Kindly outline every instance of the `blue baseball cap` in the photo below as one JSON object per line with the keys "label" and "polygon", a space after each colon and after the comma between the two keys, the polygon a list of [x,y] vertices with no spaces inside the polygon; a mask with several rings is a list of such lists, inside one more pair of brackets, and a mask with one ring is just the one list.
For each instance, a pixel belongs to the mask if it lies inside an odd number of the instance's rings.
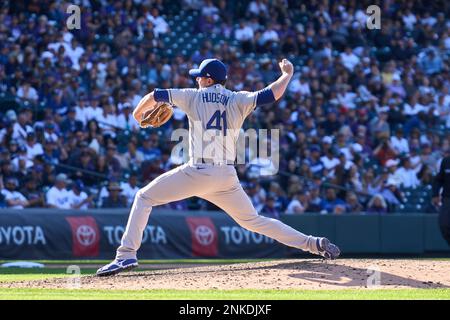
{"label": "blue baseball cap", "polygon": [[216,59],[204,59],[198,69],[193,69],[189,70],[189,75],[196,77],[207,77],[211,78],[216,81],[222,81],[227,79],[227,71],[226,67],[220,60]]}

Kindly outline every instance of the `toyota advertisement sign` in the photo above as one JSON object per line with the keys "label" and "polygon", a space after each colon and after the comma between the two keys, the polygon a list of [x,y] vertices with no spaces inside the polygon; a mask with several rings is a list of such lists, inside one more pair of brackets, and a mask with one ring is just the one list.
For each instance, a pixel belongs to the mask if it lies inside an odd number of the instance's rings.
{"label": "toyota advertisement sign", "polygon": [[[112,213],[91,211],[22,211],[18,212],[10,210],[0,215],[0,259],[110,259],[114,257],[116,248],[120,245],[121,238],[124,232],[128,216],[128,212],[124,210]],[[285,248],[275,241],[262,235],[251,232],[241,227],[225,214],[217,212],[205,212],[193,214],[170,210],[154,210],[144,231],[142,244],[137,258],[146,259],[204,258],[266,258],[281,257],[286,254]]]}

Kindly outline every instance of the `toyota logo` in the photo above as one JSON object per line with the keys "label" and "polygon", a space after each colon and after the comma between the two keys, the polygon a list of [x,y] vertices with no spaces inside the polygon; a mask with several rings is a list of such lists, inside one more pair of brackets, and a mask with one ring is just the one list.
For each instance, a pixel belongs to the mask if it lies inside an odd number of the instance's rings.
{"label": "toyota logo", "polygon": [[89,246],[93,244],[95,242],[96,238],[96,232],[91,226],[87,225],[81,225],[77,228],[76,235],[77,239],[79,243],[83,246]]}
{"label": "toyota logo", "polygon": [[214,233],[209,226],[201,225],[195,229],[195,236],[197,240],[201,245],[206,246],[210,245],[213,242],[214,238]]}

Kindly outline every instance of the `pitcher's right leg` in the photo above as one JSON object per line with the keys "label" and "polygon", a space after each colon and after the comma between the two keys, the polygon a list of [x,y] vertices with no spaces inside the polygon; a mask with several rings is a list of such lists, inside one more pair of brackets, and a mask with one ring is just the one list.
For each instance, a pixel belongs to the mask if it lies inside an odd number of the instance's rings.
{"label": "pitcher's right leg", "polygon": [[283,244],[329,258],[334,259],[340,254],[339,249],[328,241],[328,239],[304,234],[283,223],[279,220],[273,219],[259,215],[245,192],[238,182],[231,190],[223,192],[211,194],[202,197],[218,206],[233,218],[239,225],[251,231],[262,234],[274,239]]}

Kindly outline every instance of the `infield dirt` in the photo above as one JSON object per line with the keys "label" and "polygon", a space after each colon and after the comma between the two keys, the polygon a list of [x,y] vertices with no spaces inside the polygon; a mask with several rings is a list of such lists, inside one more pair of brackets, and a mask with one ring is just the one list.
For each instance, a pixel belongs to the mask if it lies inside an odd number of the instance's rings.
{"label": "infield dirt", "polygon": [[[84,289],[179,289],[183,290],[212,289],[230,290],[235,289],[352,289],[367,288],[386,289],[405,288],[450,288],[450,261],[394,259],[341,259],[334,261],[327,261],[312,259],[299,259],[295,260],[279,260],[273,261],[215,265],[177,265],[173,264],[169,267],[154,269],[158,266],[144,266],[143,270],[124,273],[110,277],[82,276],[80,285]],[[54,278],[42,280],[0,283],[0,287],[21,288],[67,288],[68,284],[67,278]]]}

